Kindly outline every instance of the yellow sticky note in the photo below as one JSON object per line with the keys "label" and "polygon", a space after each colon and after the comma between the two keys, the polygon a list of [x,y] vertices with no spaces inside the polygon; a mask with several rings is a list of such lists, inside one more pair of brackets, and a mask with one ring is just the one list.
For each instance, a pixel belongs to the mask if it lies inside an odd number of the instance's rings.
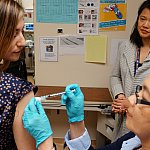
{"label": "yellow sticky note", "polygon": [[97,36],[86,36],[85,39],[85,61],[88,62],[102,63],[106,63],[106,57],[107,41],[107,36],[105,35],[99,35]]}

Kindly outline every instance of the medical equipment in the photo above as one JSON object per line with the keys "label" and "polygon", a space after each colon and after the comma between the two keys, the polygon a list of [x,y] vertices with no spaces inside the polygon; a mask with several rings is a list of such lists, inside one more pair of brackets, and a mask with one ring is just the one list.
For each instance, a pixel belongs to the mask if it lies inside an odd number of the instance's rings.
{"label": "medical equipment", "polygon": [[[55,97],[56,96],[60,96],[66,93],[67,92],[58,92],[60,93],[55,93],[42,96],[38,97],[35,97],[36,100],[42,103],[42,104],[44,108],[55,107],[59,107],[64,106],[61,102],[60,100],[47,100],[47,98]],[[107,104],[106,102],[106,104],[102,103],[97,103],[87,102],[88,101],[84,102],[84,108],[85,106],[87,110],[88,109],[93,107],[97,108],[97,110],[101,112],[103,114],[107,115],[111,115],[112,113],[112,108],[110,103]],[[73,89],[72,92],[75,92],[75,89]]]}
{"label": "medical equipment", "polygon": [[[49,104],[50,100],[46,100],[46,99],[51,97],[60,96],[66,93],[67,92],[60,92],[58,93],[50,94],[38,97],[35,97],[37,101],[42,102],[40,103],[44,102],[44,103],[48,102]],[[73,89],[72,92],[75,92],[75,89]]]}
{"label": "medical equipment", "polygon": [[33,32],[34,30],[34,24],[32,23],[25,23],[24,26],[24,31],[27,32]]}

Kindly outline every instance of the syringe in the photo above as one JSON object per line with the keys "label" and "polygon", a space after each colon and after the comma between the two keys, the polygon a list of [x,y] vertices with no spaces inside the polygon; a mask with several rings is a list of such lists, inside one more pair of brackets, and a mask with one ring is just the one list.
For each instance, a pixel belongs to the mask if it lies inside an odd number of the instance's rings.
{"label": "syringe", "polygon": [[[51,94],[46,95],[38,97],[35,97],[37,101],[42,102],[48,102],[48,100],[45,100],[50,97],[60,96],[66,93],[65,91],[63,92],[62,92]],[[75,89],[73,89],[72,92],[75,92]]]}

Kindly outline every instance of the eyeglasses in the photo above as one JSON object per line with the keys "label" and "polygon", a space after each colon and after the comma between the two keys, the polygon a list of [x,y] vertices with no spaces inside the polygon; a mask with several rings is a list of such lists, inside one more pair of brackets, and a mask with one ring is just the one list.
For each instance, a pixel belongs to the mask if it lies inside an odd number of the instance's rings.
{"label": "eyeglasses", "polygon": [[136,99],[136,104],[150,105],[150,101],[149,103],[148,101],[144,99],[140,99],[138,93],[142,90],[142,86],[138,85],[136,88],[136,93],[135,91]]}

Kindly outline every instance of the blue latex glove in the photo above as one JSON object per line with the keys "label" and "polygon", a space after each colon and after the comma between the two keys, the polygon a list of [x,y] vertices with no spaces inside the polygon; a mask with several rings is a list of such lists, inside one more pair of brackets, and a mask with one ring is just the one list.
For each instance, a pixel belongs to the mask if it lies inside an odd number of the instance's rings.
{"label": "blue latex glove", "polygon": [[[81,90],[80,91],[80,87],[76,84],[70,84],[72,85],[68,85],[65,90],[66,93],[62,95],[61,100],[62,104],[66,104],[66,107],[68,116],[68,120],[70,123],[73,122],[78,122],[84,120],[84,96]],[[72,92],[73,89],[75,89],[75,92]]]}
{"label": "blue latex glove", "polygon": [[40,102],[36,101],[36,99],[34,98],[32,98],[26,107],[24,111],[24,114],[22,118],[25,130],[26,128],[28,132],[33,136],[36,141],[36,147],[37,149],[39,145],[49,137],[51,136],[53,132],[52,131],[51,126],[49,120],[46,115],[44,110]]}

